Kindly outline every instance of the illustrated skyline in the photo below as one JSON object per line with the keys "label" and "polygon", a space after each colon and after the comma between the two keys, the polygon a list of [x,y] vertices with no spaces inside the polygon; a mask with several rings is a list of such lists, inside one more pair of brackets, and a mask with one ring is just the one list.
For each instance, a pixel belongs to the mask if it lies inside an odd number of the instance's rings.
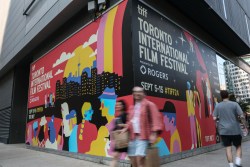
{"label": "illustrated skyline", "polygon": [[92,68],[91,71],[90,76],[89,73],[85,70],[83,70],[81,76],[73,77],[71,72],[68,77],[64,77],[62,82],[59,80],[57,80],[56,85],[56,99],[67,99],[74,96],[93,95],[98,95],[102,93],[106,87],[111,87],[115,88],[117,94],[119,92],[121,88],[121,80],[122,76],[118,76],[118,74],[107,72],[102,72],[101,74],[97,74],[97,68]]}

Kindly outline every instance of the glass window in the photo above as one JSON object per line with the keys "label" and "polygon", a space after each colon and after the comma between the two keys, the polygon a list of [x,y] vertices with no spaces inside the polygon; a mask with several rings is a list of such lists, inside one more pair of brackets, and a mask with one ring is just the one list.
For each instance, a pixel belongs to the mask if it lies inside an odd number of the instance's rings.
{"label": "glass window", "polygon": [[[244,112],[249,112],[249,116],[250,114],[250,79],[249,74],[229,61],[225,59],[218,55],[217,56],[217,64],[219,77],[220,87],[221,90],[228,90],[229,93],[234,95],[235,97],[236,102],[238,102]],[[246,62],[250,62],[250,54],[249,56],[244,58],[245,63]]]}

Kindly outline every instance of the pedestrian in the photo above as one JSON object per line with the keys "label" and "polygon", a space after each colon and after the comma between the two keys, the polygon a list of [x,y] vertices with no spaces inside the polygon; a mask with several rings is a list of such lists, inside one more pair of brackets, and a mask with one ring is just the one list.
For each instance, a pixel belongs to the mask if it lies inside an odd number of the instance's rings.
{"label": "pedestrian", "polygon": [[220,93],[221,97],[223,101],[216,105],[213,115],[214,120],[218,120],[216,119],[219,118],[219,125],[218,123],[219,129],[219,133],[221,137],[223,144],[226,148],[226,154],[228,162],[230,167],[234,166],[233,162],[232,147],[232,143],[236,148],[236,152],[235,165],[236,167],[240,167],[241,166],[242,154],[242,150],[241,146],[242,138],[240,126],[238,118],[240,117],[240,118],[246,128],[246,124],[243,112],[240,107],[238,103],[231,101],[229,101],[229,96],[227,91],[223,89]]}
{"label": "pedestrian", "polygon": [[[120,130],[122,131],[122,129],[126,128],[127,115],[126,110],[127,112],[127,107],[125,101],[123,100],[118,100],[116,103],[115,109],[117,114],[119,115],[115,118],[115,126],[113,130],[115,131]],[[111,167],[116,167],[117,165],[117,163],[122,153],[128,152],[127,151],[128,148],[121,148],[119,149],[115,147],[114,149],[113,156],[113,161],[111,163]]]}
{"label": "pedestrian", "polygon": [[134,87],[133,90],[134,105],[130,106],[128,114],[129,114],[127,124],[127,128],[124,130],[128,129],[130,133],[130,140],[128,148],[128,155],[131,161],[132,166],[135,167],[145,167],[145,163],[146,151],[150,142],[151,144],[155,143],[158,136],[157,135],[162,131],[163,127],[162,119],[160,115],[159,111],[154,103],[146,99],[144,89],[141,87]]}

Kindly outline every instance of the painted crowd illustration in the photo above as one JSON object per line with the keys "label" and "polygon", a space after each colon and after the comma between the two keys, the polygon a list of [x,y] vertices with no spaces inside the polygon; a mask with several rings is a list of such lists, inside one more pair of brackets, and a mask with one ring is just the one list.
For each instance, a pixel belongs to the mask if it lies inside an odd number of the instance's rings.
{"label": "painted crowd illustration", "polygon": [[[114,146],[113,140],[110,135],[114,127],[114,123],[116,114],[115,109],[115,104],[118,99],[124,99],[128,105],[133,104],[131,90],[127,90],[134,85],[126,86],[125,82],[127,78],[124,75],[126,66],[123,60],[122,43],[123,19],[128,1],[125,0],[110,11],[97,20],[81,30],[65,41],[42,58],[31,64],[31,74],[44,67],[45,72],[52,70],[53,76],[50,80],[50,86],[42,91],[28,94],[30,101],[28,105],[29,114],[33,114],[33,117],[28,117],[26,129],[26,144],[38,147],[99,156],[111,157]],[[156,104],[161,114],[164,125],[164,129],[162,133],[158,138],[155,144],[159,149],[160,156],[165,156],[187,150],[194,149],[216,143],[216,132],[214,123],[212,117],[213,110],[218,98],[212,82],[208,67],[209,61],[195,38],[186,32],[182,31],[186,41],[189,41],[188,45],[192,46],[193,52],[199,65],[194,71],[192,75],[195,79],[190,78],[190,80],[182,83],[182,87],[186,90],[180,93],[184,94],[185,100],[177,100],[173,98],[167,98],[152,96],[146,97]],[[30,100],[35,98],[40,100],[34,101]],[[121,158],[126,159],[125,154]],[[35,79],[30,77],[30,81]]]}

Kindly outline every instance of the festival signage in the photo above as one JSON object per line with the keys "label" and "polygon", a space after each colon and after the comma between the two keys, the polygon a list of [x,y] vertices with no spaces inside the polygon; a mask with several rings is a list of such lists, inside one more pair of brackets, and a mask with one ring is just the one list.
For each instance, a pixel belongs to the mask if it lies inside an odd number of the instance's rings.
{"label": "festival signage", "polygon": [[203,77],[199,79],[204,80],[208,79],[210,83],[213,83],[213,90],[219,90],[218,81],[218,75],[216,61],[216,53],[211,49],[195,38],[187,32],[171,22],[161,15],[141,3],[135,3],[133,17],[133,49],[135,77],[135,83],[144,87],[148,94],[153,96],[169,98],[180,100],[185,100],[186,96],[185,94],[187,87],[187,82],[189,82],[193,90],[198,90],[197,80],[199,80],[197,73],[198,71]]}

